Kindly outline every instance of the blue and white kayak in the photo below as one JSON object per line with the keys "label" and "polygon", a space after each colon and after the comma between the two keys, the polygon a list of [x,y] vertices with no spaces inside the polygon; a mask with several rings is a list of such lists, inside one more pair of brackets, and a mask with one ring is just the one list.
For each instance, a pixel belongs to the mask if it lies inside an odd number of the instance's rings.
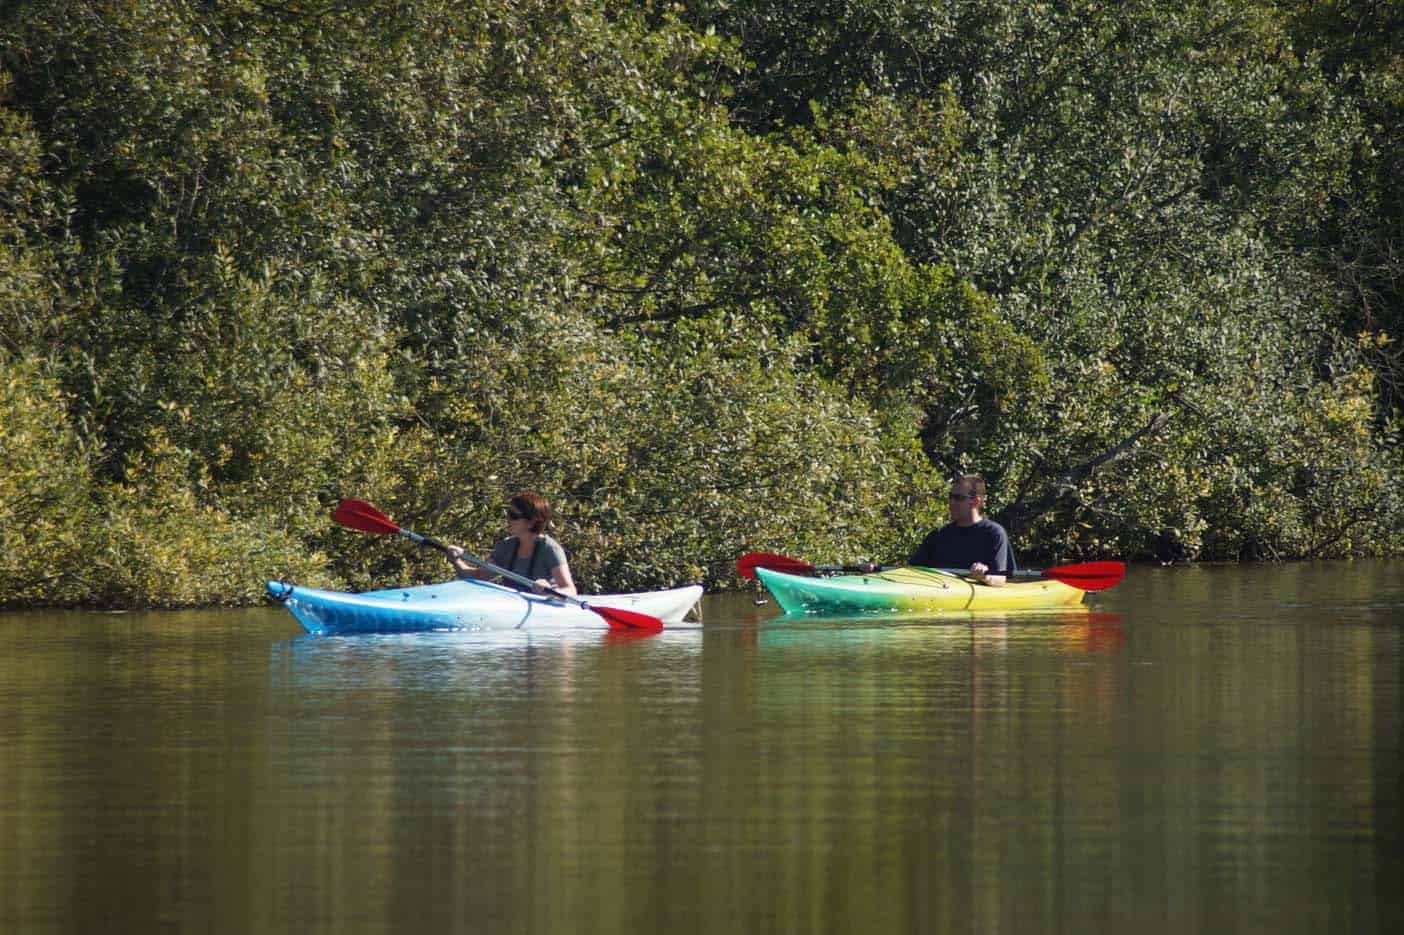
{"label": "blue and white kayak", "polygon": [[[285,606],[309,633],[320,635],[448,630],[576,628],[608,629],[605,620],[595,612],[547,596],[519,591],[491,582],[468,579],[427,585],[353,593],[323,590],[277,581],[266,582],[267,592]],[[584,596],[580,599],[595,606],[635,611],[657,617],[667,624],[680,622],[699,600],[704,590],[700,584],[648,592]]]}

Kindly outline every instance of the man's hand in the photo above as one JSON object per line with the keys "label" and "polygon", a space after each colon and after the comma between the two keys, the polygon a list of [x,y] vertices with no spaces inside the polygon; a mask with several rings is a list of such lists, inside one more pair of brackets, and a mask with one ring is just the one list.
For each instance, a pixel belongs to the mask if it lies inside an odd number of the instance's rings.
{"label": "man's hand", "polygon": [[1006,574],[997,574],[991,575],[989,567],[983,563],[977,562],[971,565],[969,571],[970,576],[976,581],[996,588],[1006,583]]}

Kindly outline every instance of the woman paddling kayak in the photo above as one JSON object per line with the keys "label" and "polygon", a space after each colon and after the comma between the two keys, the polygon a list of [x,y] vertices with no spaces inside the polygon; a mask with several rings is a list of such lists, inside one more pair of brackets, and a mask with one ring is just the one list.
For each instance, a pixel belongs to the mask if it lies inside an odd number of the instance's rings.
{"label": "woman paddling kayak", "polygon": [[[556,540],[545,532],[551,523],[552,509],[545,499],[533,491],[521,491],[512,497],[507,507],[508,536],[495,544],[491,557],[491,563],[533,580],[535,593],[544,593],[549,589],[571,595],[578,594],[564,549]],[[461,558],[465,550],[459,545],[449,545],[450,559],[459,577],[489,580],[495,577],[494,572],[473,566]],[[509,586],[517,587],[509,580],[504,582]]]}

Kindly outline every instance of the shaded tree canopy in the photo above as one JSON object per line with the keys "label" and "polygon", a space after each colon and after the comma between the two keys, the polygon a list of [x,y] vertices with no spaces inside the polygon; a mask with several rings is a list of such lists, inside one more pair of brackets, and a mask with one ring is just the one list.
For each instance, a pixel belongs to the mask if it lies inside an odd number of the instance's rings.
{"label": "shaded tree canopy", "polygon": [[6,604],[175,605],[256,600],[267,576],[354,587],[444,576],[436,559],[333,528],[329,508],[342,495],[371,499],[403,523],[487,551],[510,492],[535,487],[554,501],[581,585],[598,591],[696,580],[732,586],[734,557],[755,547],[824,559],[899,559],[943,513],[946,476],[980,470],[1025,560],[1350,557],[1400,549],[1401,257],[1399,13],[1365,2],[895,3],[531,0],[498,3],[23,0],[0,10],[0,594]]}

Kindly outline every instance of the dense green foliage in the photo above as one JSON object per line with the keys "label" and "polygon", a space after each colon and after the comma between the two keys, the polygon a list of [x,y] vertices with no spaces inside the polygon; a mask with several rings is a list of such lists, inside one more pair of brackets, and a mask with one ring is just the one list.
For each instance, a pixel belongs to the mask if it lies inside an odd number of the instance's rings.
{"label": "dense green foliage", "polygon": [[534,487],[555,501],[579,580],[587,589],[733,581],[732,561],[751,547],[829,559],[899,559],[944,512],[944,475],[979,469],[1025,557],[1345,558],[1404,546],[1399,436],[1401,297],[1401,62],[1380,4],[1279,2],[858,3],[691,0],[675,7],[601,0],[341,2],[21,0],[0,14],[0,603],[180,604],[253,600],[265,576],[356,586],[444,576],[442,559],[332,527],[329,507],[342,495],[370,499],[404,525],[487,552],[511,491]]}

